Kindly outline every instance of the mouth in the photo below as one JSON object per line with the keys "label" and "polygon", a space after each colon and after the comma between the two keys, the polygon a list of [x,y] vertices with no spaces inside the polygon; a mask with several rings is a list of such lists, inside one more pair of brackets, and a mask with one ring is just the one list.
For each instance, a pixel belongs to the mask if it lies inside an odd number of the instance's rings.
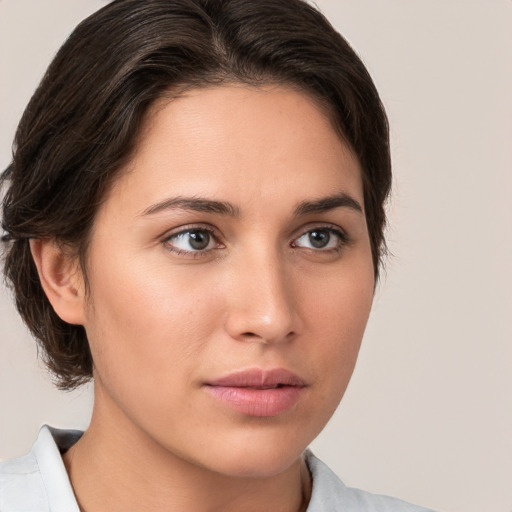
{"label": "mouth", "polygon": [[280,415],[293,408],[298,402],[307,386],[306,382],[296,374],[281,368],[268,370],[260,369],[251,369],[233,373],[205,383],[205,390],[216,399],[229,408],[248,416],[265,417],[271,417]]}

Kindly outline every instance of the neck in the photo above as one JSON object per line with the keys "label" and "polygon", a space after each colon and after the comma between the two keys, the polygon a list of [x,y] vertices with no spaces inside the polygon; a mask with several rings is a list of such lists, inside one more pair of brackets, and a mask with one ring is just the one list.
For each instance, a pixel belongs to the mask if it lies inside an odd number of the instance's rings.
{"label": "neck", "polygon": [[220,474],[207,468],[196,465],[168,451],[139,429],[119,411],[115,411],[110,407],[101,407],[101,400],[96,400],[90,426],[79,441],[64,455],[64,462],[82,512],[146,510],[173,512],[178,511],[211,512],[215,511],[232,512],[247,512],[268,510],[271,502],[273,512],[297,512],[306,510],[310,492],[310,478],[305,462],[300,458],[284,471],[276,475],[264,477],[241,477]]}

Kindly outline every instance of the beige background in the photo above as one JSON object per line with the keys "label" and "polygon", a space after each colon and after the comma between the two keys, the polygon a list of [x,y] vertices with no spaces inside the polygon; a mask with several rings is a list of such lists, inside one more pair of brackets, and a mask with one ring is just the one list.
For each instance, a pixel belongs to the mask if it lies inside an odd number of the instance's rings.
{"label": "beige background", "polygon": [[[512,512],[512,180],[512,1],[506,0],[321,0],[317,3],[363,57],[380,90],[390,116],[394,159],[395,187],[390,212],[389,243],[394,254],[378,293],[356,372],[342,406],[313,448],[350,485],[397,496],[449,512]],[[55,391],[37,362],[35,346],[16,315],[5,289],[0,289],[0,459],[27,452],[41,424],[83,428],[87,425],[91,402],[90,387],[68,395]],[[17,120],[54,52],[78,21],[104,3],[98,0],[0,0],[0,168],[4,168],[10,160],[10,147]]]}

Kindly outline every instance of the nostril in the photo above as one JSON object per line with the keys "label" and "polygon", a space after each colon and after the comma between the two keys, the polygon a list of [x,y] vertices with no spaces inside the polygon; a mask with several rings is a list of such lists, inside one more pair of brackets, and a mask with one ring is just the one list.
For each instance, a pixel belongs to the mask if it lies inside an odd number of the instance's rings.
{"label": "nostril", "polygon": [[259,341],[263,343],[272,343],[279,340],[284,341],[288,340],[294,336],[296,332],[291,331],[283,337],[279,336],[279,337],[273,336],[275,335],[269,336],[264,336],[263,334],[259,334],[252,332],[247,331],[241,334],[240,339],[251,340]]}

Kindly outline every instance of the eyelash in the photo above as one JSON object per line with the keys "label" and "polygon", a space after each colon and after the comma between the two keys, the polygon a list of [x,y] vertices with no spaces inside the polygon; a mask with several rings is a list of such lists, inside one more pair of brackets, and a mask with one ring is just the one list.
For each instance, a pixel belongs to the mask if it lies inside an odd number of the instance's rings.
{"label": "eyelash", "polygon": [[[194,225],[182,228],[177,232],[169,234],[163,239],[163,243],[167,250],[177,255],[192,258],[198,258],[206,256],[215,249],[219,249],[225,247],[218,240],[215,230],[207,226]],[[338,240],[335,247],[326,249],[304,248],[307,250],[317,253],[327,253],[340,252],[351,243],[351,239],[344,229],[330,225],[319,225],[310,228],[304,231],[291,242],[290,247],[301,248],[295,244],[298,240],[310,233],[322,231],[328,232],[331,236],[334,235]],[[202,250],[186,250],[177,248],[170,243],[171,240],[176,238],[194,232],[198,232],[207,233],[210,238],[217,245],[214,248]]]}
{"label": "eyelash", "polygon": [[298,247],[294,244],[303,237],[314,232],[328,232],[330,236],[334,235],[338,240],[335,247],[327,249],[318,248],[316,249],[310,249],[312,252],[325,253],[341,252],[346,246],[350,244],[351,240],[349,236],[346,231],[338,227],[330,225],[318,225],[308,229],[304,232],[292,242],[292,247]]}
{"label": "eyelash", "polygon": [[171,239],[193,232],[200,232],[207,233],[211,240],[213,240],[217,247],[214,248],[223,248],[222,244],[218,242],[218,236],[216,236],[215,230],[207,226],[195,225],[180,229],[180,231],[170,234],[164,238],[163,243],[167,250],[179,256],[183,256],[193,258],[197,258],[205,256],[215,249],[199,250],[186,250],[177,248],[170,243]]}

